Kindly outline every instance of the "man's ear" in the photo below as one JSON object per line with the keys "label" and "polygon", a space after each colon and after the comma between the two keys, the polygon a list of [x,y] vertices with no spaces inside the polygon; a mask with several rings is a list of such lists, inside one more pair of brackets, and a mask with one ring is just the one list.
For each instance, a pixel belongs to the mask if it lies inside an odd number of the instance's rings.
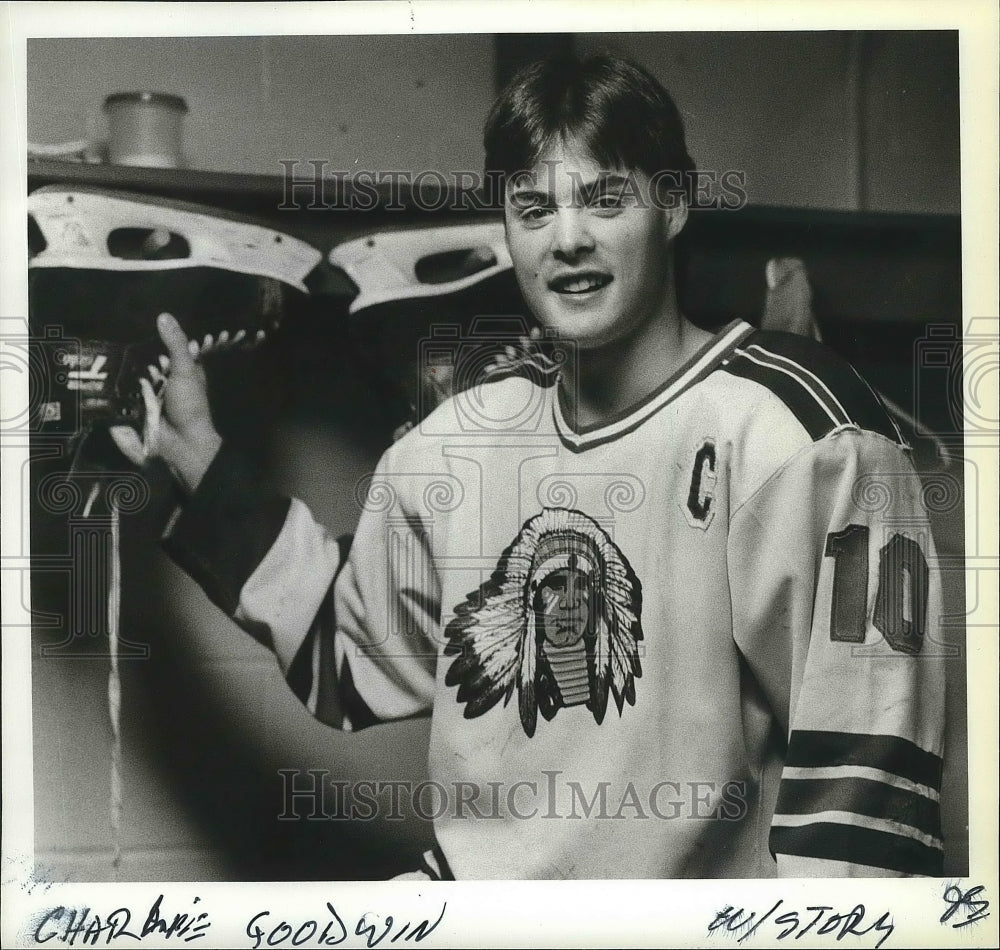
{"label": "man's ear", "polygon": [[681,233],[688,219],[688,208],[687,201],[683,198],[679,198],[676,203],[671,207],[664,207],[663,212],[665,218],[668,241],[672,241]]}

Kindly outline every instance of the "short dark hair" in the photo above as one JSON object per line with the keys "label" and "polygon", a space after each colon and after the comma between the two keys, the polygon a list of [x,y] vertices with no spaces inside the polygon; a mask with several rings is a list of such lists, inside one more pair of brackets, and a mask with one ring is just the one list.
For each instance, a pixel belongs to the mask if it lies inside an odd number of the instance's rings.
{"label": "short dark hair", "polygon": [[561,54],[535,62],[522,69],[500,93],[486,120],[484,135],[486,174],[499,177],[501,182],[514,174],[531,169],[548,146],[559,140],[577,139],[585,144],[594,160],[606,168],[639,169],[651,177],[664,170],[687,174],[696,168],[686,149],[683,121],[672,97],[648,71],[629,61],[601,53],[583,58],[570,54]]}

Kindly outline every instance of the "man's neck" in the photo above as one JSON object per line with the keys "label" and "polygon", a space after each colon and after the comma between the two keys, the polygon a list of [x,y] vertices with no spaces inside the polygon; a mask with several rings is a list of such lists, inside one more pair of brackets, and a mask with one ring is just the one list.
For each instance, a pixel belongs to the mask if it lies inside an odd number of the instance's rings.
{"label": "man's neck", "polygon": [[570,416],[579,427],[601,424],[637,405],[679,370],[712,335],[696,327],[682,315],[672,300],[672,305],[653,318],[626,339],[595,350],[578,350],[564,365],[561,382],[562,398]]}

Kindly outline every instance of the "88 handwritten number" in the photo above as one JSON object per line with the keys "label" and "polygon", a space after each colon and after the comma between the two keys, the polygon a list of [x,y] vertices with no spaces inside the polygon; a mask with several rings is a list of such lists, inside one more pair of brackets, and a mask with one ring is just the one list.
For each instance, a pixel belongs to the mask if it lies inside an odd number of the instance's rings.
{"label": "88 handwritten number", "polygon": [[948,923],[960,910],[964,910],[964,918],[957,920],[950,925],[954,928],[960,928],[979,921],[989,916],[989,901],[985,899],[977,899],[985,889],[983,885],[978,885],[964,892],[956,884],[948,884],[944,890],[943,899],[948,906],[940,919],[941,924]]}

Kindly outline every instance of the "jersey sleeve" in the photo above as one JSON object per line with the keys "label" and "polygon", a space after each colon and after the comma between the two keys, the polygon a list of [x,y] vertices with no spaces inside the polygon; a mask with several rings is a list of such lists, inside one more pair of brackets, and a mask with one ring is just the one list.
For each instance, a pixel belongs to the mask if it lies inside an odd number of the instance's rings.
{"label": "jersey sleeve", "polygon": [[769,702],[786,746],[778,789],[762,789],[776,803],[768,841],[781,877],[940,875],[943,855],[940,803],[944,723],[944,649],[940,641],[940,577],[919,480],[902,448],[882,435],[845,427],[802,448],[732,513],[728,556],[735,642]]}
{"label": "jersey sleeve", "polygon": [[[238,453],[224,445],[194,494],[168,528],[163,543],[170,556],[199,583],[212,601],[252,636],[273,651],[290,688],[316,718],[338,729],[355,731],[380,722],[428,714],[431,708],[436,660],[433,632],[440,618],[432,562],[420,524],[402,513],[400,499],[393,493],[387,456],[380,462],[354,538],[337,537],[316,521],[304,502],[272,495]],[[389,495],[392,505],[377,503]]]}

